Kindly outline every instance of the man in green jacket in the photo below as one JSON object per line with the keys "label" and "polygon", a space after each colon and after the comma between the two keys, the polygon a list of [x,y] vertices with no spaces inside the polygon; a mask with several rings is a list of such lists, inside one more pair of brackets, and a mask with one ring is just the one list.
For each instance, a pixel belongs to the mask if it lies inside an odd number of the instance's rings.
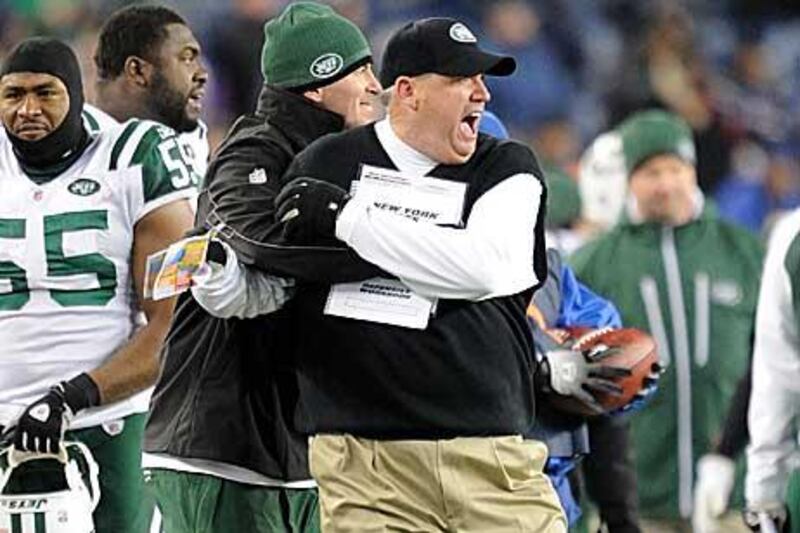
{"label": "man in green jacket", "polygon": [[[673,114],[652,110],[634,114],[619,126],[630,187],[624,217],[615,229],[577,251],[572,260],[577,275],[600,294],[616,303],[627,326],[644,329],[654,336],[665,371],[660,389],[649,406],[630,420],[642,516],[651,521],[645,531],[691,531],[692,487],[696,460],[712,448],[720,432],[728,403],[748,363],[763,249],[754,236],[721,220],[697,186],[694,145],[688,124]],[[720,531],[742,531],[742,523],[737,512],[720,518]],[[741,467],[733,499],[741,504]]]}

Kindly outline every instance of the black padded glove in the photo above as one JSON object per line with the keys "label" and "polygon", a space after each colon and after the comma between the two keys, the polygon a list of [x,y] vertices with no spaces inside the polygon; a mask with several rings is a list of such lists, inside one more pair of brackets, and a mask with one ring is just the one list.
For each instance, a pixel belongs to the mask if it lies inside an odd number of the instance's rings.
{"label": "black padded glove", "polygon": [[345,190],[333,184],[307,177],[301,177],[293,180],[282,188],[275,200],[276,212],[276,221],[284,224],[283,233],[288,243],[305,244],[316,243],[320,241],[335,239],[335,226],[337,217],[350,197]]}
{"label": "black padded glove", "polygon": [[100,404],[100,396],[98,387],[88,374],[83,373],[68,381],[64,381],[52,387],[49,392],[29,406],[19,418],[13,431],[13,443],[16,448],[23,451],[46,453],[58,453],[68,421],[80,410]]}

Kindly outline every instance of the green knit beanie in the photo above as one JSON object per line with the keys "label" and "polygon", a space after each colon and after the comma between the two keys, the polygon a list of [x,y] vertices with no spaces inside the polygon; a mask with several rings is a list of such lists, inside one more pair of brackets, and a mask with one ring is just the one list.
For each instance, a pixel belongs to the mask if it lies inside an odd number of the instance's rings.
{"label": "green knit beanie", "polygon": [[349,73],[354,65],[369,58],[371,53],[367,40],[357,26],[347,19],[337,14],[332,8],[312,2],[293,2],[279,16],[267,22],[264,27],[265,39],[262,51],[262,72],[266,83],[274,87],[289,88],[329,84]]}
{"label": "green knit beanie", "polygon": [[695,148],[691,129],[683,119],[674,114],[659,110],[649,110],[633,114],[620,125],[618,129],[622,139],[623,150],[627,171],[629,176],[637,167],[650,157],[661,154],[674,154],[693,166],[696,162]]}

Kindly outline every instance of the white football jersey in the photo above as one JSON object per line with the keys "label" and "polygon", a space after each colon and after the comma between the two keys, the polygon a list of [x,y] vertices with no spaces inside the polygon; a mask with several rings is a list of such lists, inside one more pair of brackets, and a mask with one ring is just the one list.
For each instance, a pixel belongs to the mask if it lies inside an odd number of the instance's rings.
{"label": "white football jersey", "polygon": [[[153,122],[133,120],[94,133],[87,149],[71,167],[47,183],[38,185],[23,172],[9,142],[0,143],[0,354],[0,425],[8,425],[29,405],[56,383],[99,366],[132,337],[138,307],[132,283],[130,265],[135,223],[148,213],[168,203],[194,197],[193,177],[183,159],[183,151],[173,130]],[[147,391],[123,401],[78,413],[71,428],[88,427],[147,410]]]}
{"label": "white football jersey", "polygon": [[[202,180],[207,169],[210,150],[208,140],[208,128],[204,122],[198,120],[198,126],[192,131],[178,134],[179,143],[183,152],[183,157],[193,174],[194,184],[199,188],[202,184]],[[85,103],[83,109],[82,116],[89,132],[96,132],[119,124],[119,122],[110,115],[91,104]]]}

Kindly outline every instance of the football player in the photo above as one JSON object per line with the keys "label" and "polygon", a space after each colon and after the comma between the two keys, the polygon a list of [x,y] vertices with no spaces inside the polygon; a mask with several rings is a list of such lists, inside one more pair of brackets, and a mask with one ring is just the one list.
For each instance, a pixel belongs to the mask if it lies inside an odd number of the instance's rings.
{"label": "football player", "polygon": [[[174,302],[141,300],[142,281],[146,256],[180,238],[191,225],[192,215],[188,200],[195,193],[174,130],[150,121],[131,120],[109,129],[90,133],[82,122],[83,88],[77,59],[69,47],[56,39],[34,38],[23,41],[10,53],[0,72],[0,116],[9,141],[0,145],[0,330],[4,354],[0,362],[0,425],[9,428],[16,449],[56,453],[67,431],[70,439],[85,442],[99,464],[102,499],[94,515],[97,531],[131,532],[143,530],[149,517],[140,512],[141,498],[140,447],[148,398],[145,390],[154,383],[158,370],[157,356],[169,326]],[[147,324],[135,329],[135,316],[140,308],[146,314]]]}
{"label": "football player", "polygon": [[[182,17],[171,9],[161,6],[130,6],[114,12],[101,28],[94,60],[97,69],[96,104],[84,103],[82,116],[87,130],[93,132],[113,127],[126,120],[133,118],[152,120],[168,126],[178,133],[178,143],[193,183],[199,187],[207,168],[209,153],[208,126],[199,118],[209,74],[200,62],[201,47]],[[6,140],[5,130],[0,130],[0,143]]]}
{"label": "football player", "polygon": [[90,128],[102,128],[132,118],[148,119],[167,125],[179,134],[179,144],[189,168],[192,181],[197,187],[205,173],[209,151],[207,127],[200,118],[208,74],[201,62],[201,47],[185,20],[171,9],[161,6],[137,6],[125,7],[111,15],[101,29],[94,60],[97,71],[96,94],[96,107],[89,105],[84,106],[84,117]]}

